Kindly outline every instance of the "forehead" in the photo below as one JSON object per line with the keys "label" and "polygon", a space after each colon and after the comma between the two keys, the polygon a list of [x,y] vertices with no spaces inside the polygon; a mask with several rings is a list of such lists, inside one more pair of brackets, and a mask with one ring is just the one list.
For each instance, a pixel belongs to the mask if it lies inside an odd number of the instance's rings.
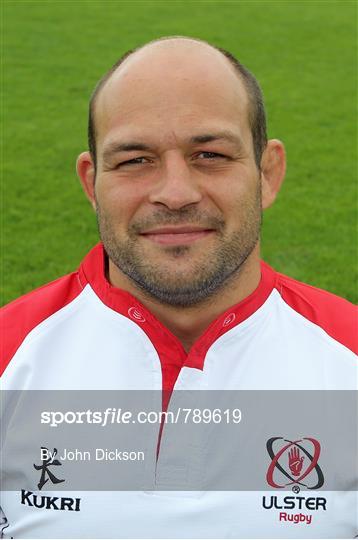
{"label": "forehead", "polygon": [[245,130],[250,132],[248,118],[249,99],[244,84],[232,65],[222,54],[207,45],[174,40],[159,46],[148,46],[128,58],[107,81],[97,97],[95,107],[95,121],[98,147],[112,139],[138,136],[165,140],[169,133],[175,138],[190,136],[193,130],[197,131],[235,129],[242,132],[237,134],[244,135]]}

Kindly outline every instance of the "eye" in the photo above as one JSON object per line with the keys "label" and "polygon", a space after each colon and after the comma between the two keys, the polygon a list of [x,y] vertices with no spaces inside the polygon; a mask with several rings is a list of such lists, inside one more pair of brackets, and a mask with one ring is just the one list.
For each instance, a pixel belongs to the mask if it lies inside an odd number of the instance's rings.
{"label": "eye", "polygon": [[148,159],[144,157],[138,157],[119,163],[117,166],[117,168],[129,165],[129,166],[134,165],[147,163],[148,161]]}
{"label": "eye", "polygon": [[218,153],[206,151],[203,151],[198,154],[197,153],[197,157],[203,156],[204,157],[200,159],[206,159],[211,160],[218,159],[223,158],[221,159],[226,159],[226,156],[223,155]]}

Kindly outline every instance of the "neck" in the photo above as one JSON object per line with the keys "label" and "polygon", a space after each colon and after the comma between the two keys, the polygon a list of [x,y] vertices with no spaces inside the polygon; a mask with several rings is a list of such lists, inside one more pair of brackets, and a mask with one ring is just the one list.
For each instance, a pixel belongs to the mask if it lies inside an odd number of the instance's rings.
{"label": "neck", "polygon": [[168,328],[180,341],[187,352],[198,338],[213,321],[224,312],[250,295],[258,286],[261,278],[259,245],[257,245],[240,269],[223,288],[205,302],[188,308],[179,308],[174,306],[162,304],[147,295],[140,289],[109,260],[109,280],[113,286],[123,289],[135,296],[142,304],[156,316],[158,320]]}

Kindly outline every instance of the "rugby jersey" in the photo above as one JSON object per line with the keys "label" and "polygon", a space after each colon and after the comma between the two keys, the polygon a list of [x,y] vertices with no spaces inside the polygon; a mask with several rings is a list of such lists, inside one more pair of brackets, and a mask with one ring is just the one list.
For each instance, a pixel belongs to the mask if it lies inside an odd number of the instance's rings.
{"label": "rugby jersey", "polygon": [[[40,288],[16,300],[1,310],[1,357],[2,389],[7,390],[159,390],[168,396],[172,390],[273,390],[357,390],[357,344],[355,307],[346,300],[278,273],[265,263],[261,262],[261,280],[256,290],[244,300],[230,308],[211,323],[187,354],[178,339],[132,295],[111,285],[105,277],[106,256],[102,244],[97,244],[86,257],[77,271]],[[291,490],[269,491],[263,505],[264,491],[105,491],[65,492],[54,489],[38,491],[34,485],[32,491],[5,491],[1,497],[3,538],[329,538],[352,538],[358,534],[357,495],[353,490],[316,492],[326,499],[326,508],[301,507],[306,503],[295,498]],[[47,497],[80,499],[80,511],[57,507],[59,502],[49,503]],[[160,459],[153,474],[160,474]]]}

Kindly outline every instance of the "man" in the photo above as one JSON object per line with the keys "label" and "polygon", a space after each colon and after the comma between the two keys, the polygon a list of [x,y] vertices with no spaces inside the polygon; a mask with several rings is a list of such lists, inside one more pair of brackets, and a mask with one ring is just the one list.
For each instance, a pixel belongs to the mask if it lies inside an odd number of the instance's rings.
{"label": "man", "polygon": [[[78,157],[77,171],[86,194],[97,214],[101,243],[88,254],[79,270],[17,300],[2,311],[6,326],[3,359],[3,385],[6,390],[155,390],[163,392],[163,409],[168,409],[172,390],[355,390],[357,373],[354,353],[353,306],[341,298],[285,277],[260,261],[261,212],[273,203],[286,173],[284,146],[279,140],[267,140],[261,92],[254,77],[229,54],[197,39],[174,37],[154,41],[125,56],[98,84],[90,103],[89,150]],[[22,470],[24,490],[7,490],[3,502],[5,537],[201,537],[352,537],[357,534],[356,497],[346,486],[309,496],[294,496],[290,487],[275,480],[274,436],[268,446],[273,465],[261,480],[278,490],[272,499],[263,497],[264,490],[238,486],[226,492],[218,482],[203,490],[212,469],[192,445],[186,455],[178,448],[176,473],[182,489],[167,490],[161,463],[170,442],[166,429],[157,433],[157,467],[153,475],[164,477],[162,490],[82,492],[70,508],[62,499],[53,476],[47,481],[57,501],[47,499],[28,482],[34,471]],[[320,444],[311,435],[315,449],[313,457],[297,439],[309,434],[300,430],[287,452],[296,494],[300,491],[302,466],[311,460],[319,478],[316,487],[324,484],[318,461]],[[187,488],[197,466],[203,483]],[[261,459],[265,472],[271,460],[263,447]],[[224,475],[228,465],[225,459],[219,473]],[[256,460],[250,474],[262,463]]]}

